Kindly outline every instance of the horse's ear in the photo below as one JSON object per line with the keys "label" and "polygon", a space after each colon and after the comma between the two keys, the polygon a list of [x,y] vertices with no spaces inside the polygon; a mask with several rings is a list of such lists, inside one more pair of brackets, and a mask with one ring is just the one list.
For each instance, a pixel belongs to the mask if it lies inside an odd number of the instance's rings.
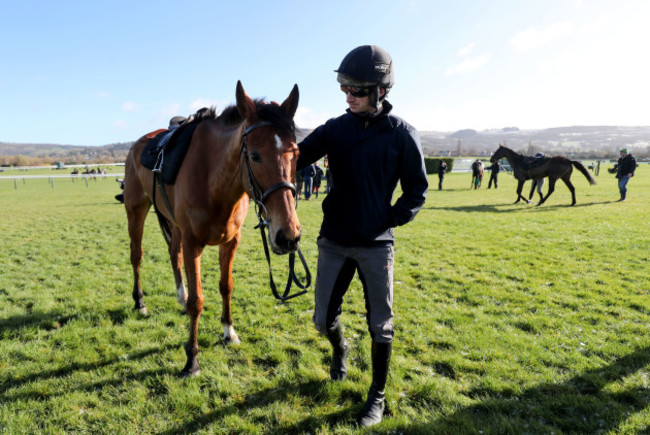
{"label": "horse's ear", "polygon": [[298,84],[295,84],[290,94],[287,98],[282,104],[281,106],[289,115],[293,119],[298,106],[299,96]]}
{"label": "horse's ear", "polygon": [[245,119],[249,119],[249,116],[255,113],[256,107],[254,102],[246,93],[241,83],[238,79],[236,90],[236,96],[237,108],[241,116]]}

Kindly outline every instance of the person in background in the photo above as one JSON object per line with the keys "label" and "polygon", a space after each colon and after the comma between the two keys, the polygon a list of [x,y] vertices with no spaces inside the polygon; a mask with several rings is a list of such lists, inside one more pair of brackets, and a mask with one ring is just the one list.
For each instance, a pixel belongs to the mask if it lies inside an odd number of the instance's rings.
{"label": "person in background", "polygon": [[498,161],[493,162],[488,168],[489,170],[490,168],[491,173],[488,185],[488,189],[490,189],[492,185],[493,181],[495,189],[497,189],[498,176],[500,169],[501,171],[501,166]]}
{"label": "person in background", "polygon": [[313,181],[315,174],[316,176],[316,171],[315,166],[312,164],[301,169],[301,173],[303,181],[304,191],[305,200],[309,201],[312,195]]}
{"label": "person in background", "polygon": [[322,177],[323,179],[324,175],[322,168],[319,166],[318,162],[315,162],[314,165],[316,173],[315,174],[313,180],[313,185],[312,192],[315,193],[316,198],[318,198],[321,185]]}
{"label": "person in background", "polygon": [[[394,82],[392,58],[383,48],[373,45],[366,45],[355,48],[347,54],[335,72],[348,106],[346,113],[319,126],[299,144],[300,154],[296,167],[303,168],[327,155],[332,179],[332,188],[322,204],[323,219],[318,238],[318,267],[315,288],[315,306],[313,320],[317,330],[326,335],[333,348],[330,376],[335,382],[346,379],[349,344],[344,335],[340,317],[344,296],[356,272],[363,286],[371,344],[372,382],[358,423],[362,426],[371,426],[382,421],[385,405],[385,392],[393,341],[393,309],[394,227],[406,224],[412,220],[424,204],[428,187],[427,176],[419,136],[416,129],[392,113],[392,105],[385,99]],[[391,205],[393,193],[399,181],[402,195]]]}
{"label": "person in background", "polygon": [[441,159],[438,168],[438,175],[439,181],[438,186],[438,190],[442,190],[442,187],[445,173],[447,172],[447,165],[445,161]]}
{"label": "person in background", "polygon": [[626,200],[627,187],[626,187],[631,177],[633,177],[637,165],[635,157],[631,154],[629,154],[627,148],[622,148],[620,151],[620,156],[618,160],[616,177],[618,180],[618,184],[620,195],[619,203]]}
{"label": "person in background", "polygon": [[[545,182],[544,178],[540,178],[538,179],[532,179],[530,192],[529,195],[528,203],[530,203],[536,189],[540,197],[540,202],[544,196],[542,192],[542,188]],[[535,154],[533,162],[536,162],[545,157],[544,153],[539,152]]]}

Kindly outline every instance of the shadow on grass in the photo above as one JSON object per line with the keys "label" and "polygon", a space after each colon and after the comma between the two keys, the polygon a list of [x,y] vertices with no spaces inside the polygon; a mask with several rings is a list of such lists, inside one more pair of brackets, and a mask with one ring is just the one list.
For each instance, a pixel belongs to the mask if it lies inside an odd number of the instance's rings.
{"label": "shadow on grass", "polygon": [[424,207],[425,210],[439,210],[463,212],[467,213],[476,212],[503,213],[515,213],[524,210],[531,212],[545,212],[566,208],[577,208],[610,203],[613,201],[606,201],[583,203],[578,203],[572,207],[570,204],[550,204],[546,203],[539,206],[531,204],[530,205],[520,201],[519,203],[491,204],[485,204],[461,206],[438,206]]}
{"label": "shadow on grass", "polygon": [[[13,396],[7,392],[12,389],[18,388],[23,385],[35,382],[65,377],[77,372],[88,371],[92,371],[115,364],[123,363],[126,360],[120,356],[115,356],[104,361],[98,362],[79,363],[73,362],[68,365],[55,369],[37,372],[18,378],[9,378],[0,383],[0,393],[5,401],[12,400],[39,400],[43,398],[39,393],[28,393],[17,396]],[[169,345],[157,347],[135,352],[129,352],[128,361],[140,360],[155,354],[162,353],[172,350],[176,350],[182,345],[176,344],[169,344]],[[68,394],[70,391],[63,391],[59,394]],[[166,372],[160,374],[170,374]],[[118,381],[122,383],[123,379]]]}
{"label": "shadow on grass", "polygon": [[[332,401],[327,390],[330,380],[310,380],[296,383],[283,381],[278,386],[249,394],[235,404],[205,413],[190,421],[161,433],[167,435],[182,433],[192,433],[206,428],[230,415],[248,415],[252,409],[263,409],[274,403],[287,402],[287,397],[296,396],[305,397],[319,406]],[[268,433],[289,434],[302,434],[311,432],[325,424],[333,428],[336,424],[349,425],[355,425],[357,415],[361,410],[363,404],[361,395],[357,391],[345,390],[340,394],[343,399],[349,399],[357,404],[335,412],[319,416],[310,415],[303,420],[291,426],[285,426],[271,428],[267,427]]]}
{"label": "shadow on grass", "polygon": [[[391,432],[417,434],[456,433],[460,434],[547,433],[557,432],[578,433],[604,433],[614,430],[633,413],[644,410],[650,402],[650,393],[644,388],[621,389],[615,392],[606,391],[608,385],[622,380],[650,364],[650,348],[642,348],[604,367],[588,371],[561,383],[548,383],[526,390],[520,394],[484,389],[473,389],[466,394],[480,402],[434,420],[413,423],[391,428]],[[274,403],[285,402],[288,397],[303,396],[319,405],[333,401],[326,391],[328,380],[297,383],[284,382],[273,388],[248,394],[236,404],[223,407],[197,416],[193,419],[162,433],[166,434],[187,433],[204,430],[213,424],[231,415],[247,415],[253,409],[262,409]],[[358,393],[345,390],[340,394],[356,404],[339,411],[324,415],[311,415],[294,425],[268,429],[270,433],[309,433],[325,425],[331,428],[341,425],[353,427],[363,399]],[[423,409],[436,405],[428,403],[422,403]]]}
{"label": "shadow on grass", "polygon": [[22,331],[33,329],[52,330],[60,328],[76,318],[76,315],[65,315],[56,311],[51,312],[31,311],[31,306],[27,307],[28,312],[21,315],[16,315],[3,320],[0,324],[0,337],[11,338],[18,338]]}
{"label": "shadow on grass", "polygon": [[447,415],[433,421],[411,424],[396,428],[398,433],[402,431],[406,433],[483,433],[550,433],[554,432],[579,433],[607,433],[615,430],[632,414],[646,408],[650,402],[650,391],[645,388],[620,389],[613,392],[606,389],[613,383],[619,382],[650,364],[650,348],[641,348],[604,367],[588,371],[561,383],[547,383],[526,390],[518,395],[488,390],[471,390],[466,395],[481,400],[477,404],[462,408],[453,414]]}

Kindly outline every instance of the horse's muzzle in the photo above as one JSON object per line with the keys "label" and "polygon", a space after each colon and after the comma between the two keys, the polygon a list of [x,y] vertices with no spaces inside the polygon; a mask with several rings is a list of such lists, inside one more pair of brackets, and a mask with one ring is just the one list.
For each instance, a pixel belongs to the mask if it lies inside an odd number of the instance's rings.
{"label": "horse's muzzle", "polygon": [[298,247],[299,247],[300,235],[292,239],[288,239],[283,229],[279,229],[275,237],[275,243],[271,243],[272,249],[275,254],[281,255],[297,251]]}

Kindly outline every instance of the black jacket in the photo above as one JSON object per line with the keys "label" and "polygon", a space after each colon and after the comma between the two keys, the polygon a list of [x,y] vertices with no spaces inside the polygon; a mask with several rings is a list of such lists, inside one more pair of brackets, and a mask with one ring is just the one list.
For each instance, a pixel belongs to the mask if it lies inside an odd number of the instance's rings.
{"label": "black jacket", "polygon": [[[300,151],[298,170],[327,155],[333,187],[322,204],[324,215],[320,234],[333,242],[346,246],[364,246],[394,242],[393,227],[405,224],[413,219],[425,202],[428,184],[419,137],[415,128],[391,113],[392,106],[384,100],[382,113],[378,117],[370,118],[355,115],[349,111],[340,117],[331,119],[316,129],[299,144]],[[403,193],[392,206],[391,202],[398,180]]]}
{"label": "black jacket", "polygon": [[633,176],[637,165],[636,160],[631,154],[627,154],[626,156],[618,159],[617,169],[617,173],[616,178],[626,177],[630,172]]}

